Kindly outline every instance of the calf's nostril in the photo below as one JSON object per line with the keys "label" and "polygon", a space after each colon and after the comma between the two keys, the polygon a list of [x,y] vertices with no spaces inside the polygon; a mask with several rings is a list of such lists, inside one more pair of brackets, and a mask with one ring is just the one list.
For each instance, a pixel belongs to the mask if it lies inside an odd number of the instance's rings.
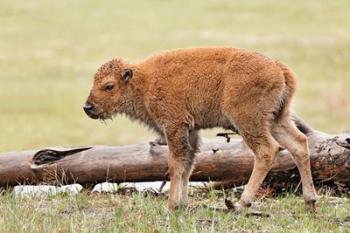
{"label": "calf's nostril", "polygon": [[85,105],[83,108],[85,112],[86,112],[90,111],[94,109],[94,106],[92,104],[88,103],[86,104]]}

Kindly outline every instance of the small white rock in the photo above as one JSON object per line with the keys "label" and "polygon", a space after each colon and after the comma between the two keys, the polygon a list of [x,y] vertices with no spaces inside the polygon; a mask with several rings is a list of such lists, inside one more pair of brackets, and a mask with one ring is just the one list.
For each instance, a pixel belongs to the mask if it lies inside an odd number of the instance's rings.
{"label": "small white rock", "polygon": [[112,193],[117,192],[119,188],[117,183],[104,182],[102,183],[96,184],[92,190],[92,192],[105,193]]}
{"label": "small white rock", "polygon": [[80,184],[74,184],[70,185],[67,185],[59,187],[55,186],[47,185],[19,185],[14,187],[13,192],[12,192],[15,197],[33,197],[55,195],[59,193],[65,193],[74,195],[79,193],[83,188]]}
{"label": "small white rock", "polygon": [[65,193],[75,195],[79,193],[83,188],[83,186],[79,184],[72,184],[70,185],[65,185],[58,188],[58,192],[61,193]]}
{"label": "small white rock", "polygon": [[[148,189],[152,189],[158,191],[161,186],[163,182],[161,181],[155,181],[153,182],[144,182],[126,183],[121,183],[122,187],[133,188],[140,192],[142,191],[146,191]],[[166,183],[162,190],[163,193],[169,190],[170,188],[170,182],[166,182]]]}
{"label": "small white rock", "polygon": [[18,185],[20,186],[15,186],[13,190],[13,193],[15,197],[20,197],[29,196],[27,197],[36,196],[42,196],[53,195],[57,194],[57,188],[56,186],[44,185]]}

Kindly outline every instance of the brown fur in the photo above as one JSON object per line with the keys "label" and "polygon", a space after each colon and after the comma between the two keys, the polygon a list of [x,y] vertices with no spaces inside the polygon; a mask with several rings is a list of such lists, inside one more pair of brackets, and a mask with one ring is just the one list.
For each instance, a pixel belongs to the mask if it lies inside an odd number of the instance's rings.
{"label": "brown fur", "polygon": [[[187,184],[192,170],[194,155],[198,147],[198,130],[215,127],[221,127],[238,131],[248,145],[256,155],[255,165],[250,179],[240,200],[236,205],[238,209],[251,204],[258,189],[268,172],[280,145],[290,150],[295,159],[301,174],[305,201],[310,208],[314,208],[315,196],[310,169],[309,153],[306,138],[295,126],[290,119],[289,109],[291,100],[295,92],[296,82],[295,76],[289,68],[279,62],[254,52],[233,48],[195,48],[191,49],[180,49],[156,54],[137,64],[132,64],[120,59],[109,61],[98,70],[95,76],[94,85],[87,102],[94,106],[93,112],[89,113],[90,117],[105,119],[119,113],[142,122],[161,136],[165,136],[170,150],[169,165],[171,184],[168,206],[172,209],[187,202]],[[107,83],[115,87],[108,91],[105,87]],[[125,75],[128,70],[133,72]]]}

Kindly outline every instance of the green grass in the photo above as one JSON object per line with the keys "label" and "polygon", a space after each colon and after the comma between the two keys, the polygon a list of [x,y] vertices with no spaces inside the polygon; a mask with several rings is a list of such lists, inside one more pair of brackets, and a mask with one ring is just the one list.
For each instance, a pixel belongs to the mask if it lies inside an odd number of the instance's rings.
{"label": "green grass", "polygon": [[[347,218],[349,213],[350,203],[348,199],[341,199],[334,201],[327,196],[323,196],[318,203],[318,214],[312,215],[305,210],[302,199],[290,194],[280,198],[258,200],[256,204],[259,210],[270,215],[270,217],[257,217],[253,216],[247,217],[243,214],[227,213],[209,207],[224,208],[222,191],[212,191],[208,193],[196,192],[191,196],[191,204],[188,209],[178,210],[170,214],[166,211],[166,196],[157,197],[151,196],[145,197],[143,193],[134,193],[129,196],[114,194],[107,195],[82,193],[76,196],[60,196],[44,198],[29,198],[15,199],[9,194],[3,195],[0,200],[3,203],[0,208],[0,232],[123,232],[248,232],[349,232],[350,222]],[[232,192],[229,198],[234,199]]]}
{"label": "green grass", "polygon": [[[73,146],[96,144],[106,144],[115,145],[146,142],[154,137],[143,128],[123,118],[118,118],[106,126],[85,116],[81,109],[92,83],[92,77],[98,66],[107,60],[119,56],[137,61],[155,52],[172,48],[215,45],[240,47],[257,51],[282,61],[292,67],[299,77],[298,90],[294,110],[317,129],[332,133],[350,129],[350,103],[349,99],[350,75],[350,2],[346,0],[323,1],[313,0],[222,1],[207,0],[199,1],[163,1],[159,0],[129,1],[86,0],[66,1],[34,0],[28,1],[12,0],[0,2],[0,151],[29,149],[56,145]],[[350,207],[348,201],[335,208],[327,198],[321,200],[319,214],[314,217],[303,211],[301,199],[293,196],[275,199],[264,199],[259,202],[261,209],[272,214],[271,218],[249,218],[214,212],[200,207],[194,211],[180,211],[167,219],[165,209],[165,198],[144,198],[136,193],[133,197],[82,195],[75,197],[60,196],[47,199],[15,199],[6,193],[0,197],[0,232],[96,232],[101,231],[142,232],[203,232],[344,232],[349,231],[343,220]],[[200,202],[218,205],[223,203],[213,198],[202,197],[191,203],[196,206]],[[204,135],[213,135],[214,131],[206,131]]]}

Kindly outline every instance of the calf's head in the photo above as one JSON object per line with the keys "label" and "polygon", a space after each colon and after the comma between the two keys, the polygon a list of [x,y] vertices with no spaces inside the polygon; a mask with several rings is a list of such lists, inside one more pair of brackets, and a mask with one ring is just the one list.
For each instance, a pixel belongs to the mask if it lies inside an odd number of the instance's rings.
{"label": "calf's head", "polygon": [[132,77],[133,73],[132,69],[128,68],[126,64],[122,60],[118,59],[114,59],[104,64],[99,68],[94,77],[93,87],[92,88],[85,104],[83,108],[85,112],[90,118],[95,119],[106,119],[110,118],[115,114],[121,111],[121,108],[124,102],[123,98],[125,94],[126,85]]}

